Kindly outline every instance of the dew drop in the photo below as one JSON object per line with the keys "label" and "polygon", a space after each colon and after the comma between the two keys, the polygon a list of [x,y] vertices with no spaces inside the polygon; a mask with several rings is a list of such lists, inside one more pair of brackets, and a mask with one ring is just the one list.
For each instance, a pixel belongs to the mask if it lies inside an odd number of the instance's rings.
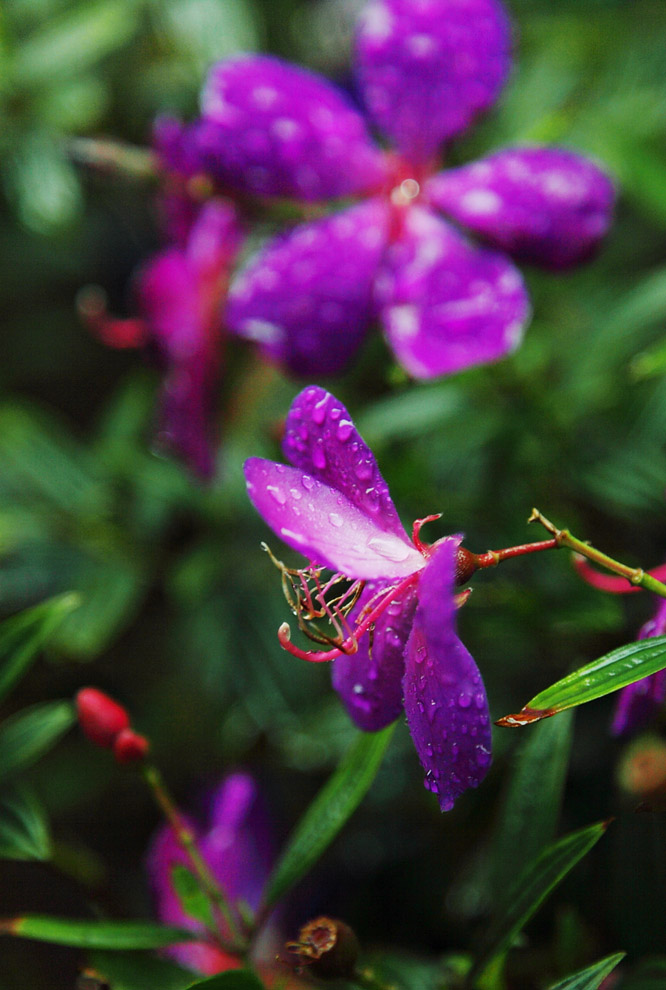
{"label": "dew drop", "polygon": [[274,501],[279,505],[285,505],[287,498],[283,490],[276,486],[268,485],[267,490],[270,494]]}
{"label": "dew drop", "polygon": [[433,748],[431,743],[427,743],[425,748],[426,750],[426,754],[430,757],[434,756],[433,755]]}
{"label": "dew drop", "polygon": [[343,518],[340,514],[336,513],[329,513],[328,517],[329,521],[334,527],[339,528],[343,526],[344,522]]}
{"label": "dew drop", "polygon": [[326,465],[326,457],[323,448],[320,446],[316,446],[312,453],[312,460],[315,467],[319,470],[325,469]]}
{"label": "dew drop", "polygon": [[483,693],[480,692],[476,694],[474,699],[476,707],[479,709],[483,709],[486,703],[485,701],[485,697]]}
{"label": "dew drop", "polygon": [[299,490],[295,488],[291,488],[290,490],[290,494],[294,500],[298,501],[302,498],[302,494]]}
{"label": "dew drop", "polygon": [[342,414],[342,408],[335,406],[330,410],[329,415],[332,420],[337,422],[340,418]]}
{"label": "dew drop", "polygon": [[286,471],[285,465],[276,462],[275,467],[276,473],[282,474]]}
{"label": "dew drop", "polygon": [[425,707],[424,704],[420,699],[417,703],[418,710],[422,715],[425,711]]}
{"label": "dew drop", "polygon": [[326,396],[318,402],[313,408],[312,413],[312,420],[318,425],[322,425],[326,417],[326,409],[328,398],[328,396]]}
{"label": "dew drop", "polygon": [[354,468],[357,477],[361,480],[367,480],[371,478],[373,473],[373,468],[371,463],[367,460],[362,460],[357,463]]}
{"label": "dew drop", "polygon": [[348,420],[341,420],[338,425],[337,430],[337,437],[342,442],[347,442],[355,430],[352,422]]}
{"label": "dew drop", "polygon": [[362,695],[364,692],[364,688],[362,684],[361,683],[357,683],[353,686],[352,690],[355,695]]}
{"label": "dew drop", "polygon": [[466,691],[460,693],[458,699],[458,703],[459,707],[465,709],[470,707],[472,701],[472,697],[470,693]]}
{"label": "dew drop", "polygon": [[432,723],[434,720],[440,707],[440,705],[433,699],[428,707],[427,714],[429,722]]}
{"label": "dew drop", "polygon": [[402,562],[409,556],[409,547],[396,540],[390,540],[379,537],[372,537],[367,544],[368,548],[374,551],[380,556],[390,561],[397,562]]}
{"label": "dew drop", "polygon": [[301,480],[302,485],[307,491],[311,491],[314,486],[314,479],[308,475],[304,475]]}

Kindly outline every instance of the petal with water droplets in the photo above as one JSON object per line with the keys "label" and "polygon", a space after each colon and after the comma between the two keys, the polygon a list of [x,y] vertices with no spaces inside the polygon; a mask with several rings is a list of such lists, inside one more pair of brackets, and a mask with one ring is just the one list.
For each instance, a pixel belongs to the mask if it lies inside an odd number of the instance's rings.
{"label": "petal with water droplets", "polygon": [[437,545],[430,561],[420,578],[416,613],[405,654],[404,701],[408,724],[418,754],[425,771],[425,786],[437,795],[442,810],[450,810],[458,797],[470,787],[476,787],[486,774],[491,761],[491,728],[485,689],[475,662],[456,634],[453,594],[456,553],[460,538],[451,537]]}
{"label": "petal with water droplets", "polygon": [[357,60],[359,84],[371,117],[412,164],[428,163],[442,142],[465,130],[474,118],[493,103],[502,88],[510,67],[510,27],[503,6],[495,0],[375,0],[366,6],[360,18],[357,37]]}
{"label": "petal with water droplets", "polygon": [[613,184],[601,169],[588,159],[565,149],[549,148],[507,149],[470,165],[440,173],[427,183],[426,192],[433,204],[492,245],[503,249],[518,259],[557,269],[577,264],[592,255],[610,225],[614,198]]}
{"label": "petal with water droplets", "polygon": [[272,240],[232,281],[227,308],[227,324],[238,335],[257,342],[268,357],[285,364],[294,372],[301,375],[335,374],[341,372],[357,351],[374,314],[372,286],[385,244],[388,220],[387,208],[380,201],[372,201],[315,222],[300,225],[288,233]]}
{"label": "petal with water droplets", "polygon": [[352,579],[401,578],[416,572],[425,565],[424,558],[415,548],[396,536],[381,529],[370,516],[362,512],[338,491],[299,469],[256,458],[250,458],[244,465],[249,497],[260,515],[284,542],[314,563],[342,573]]}
{"label": "petal with water droplets", "polygon": [[325,200],[366,191],[381,183],[384,173],[383,158],[371,141],[362,117],[347,97],[324,79],[273,57],[253,55],[242,55],[219,63],[212,68],[203,91],[201,104],[205,127],[196,134],[199,158],[217,180],[236,189],[260,195],[290,197],[307,201]]}
{"label": "petal with water droplets", "polygon": [[[341,656],[334,661],[332,667],[332,684],[344,703],[351,718],[358,727],[366,731],[377,731],[394,721],[403,710],[402,693],[402,680],[404,672],[404,650],[413,619],[416,602],[415,590],[411,587],[402,597],[390,602],[375,624],[372,634],[363,636],[359,642],[359,650],[354,654]],[[349,618],[350,626],[368,603],[378,600],[378,594],[389,586],[387,582],[368,582]]]}
{"label": "petal with water droplets", "polygon": [[394,534],[412,546],[405,532],[373,454],[358,432],[345,406],[330,393],[318,386],[308,386],[293,400],[286,422],[283,449],[289,461],[337,490],[356,507],[369,516],[380,529]]}
{"label": "petal with water droplets", "polygon": [[471,366],[498,360],[514,350],[519,343],[531,309],[520,274],[503,254],[472,246],[450,226],[426,210],[412,207],[407,216],[402,234],[389,249],[376,284],[378,302],[387,339],[400,363],[416,378],[427,378],[452,373]]}

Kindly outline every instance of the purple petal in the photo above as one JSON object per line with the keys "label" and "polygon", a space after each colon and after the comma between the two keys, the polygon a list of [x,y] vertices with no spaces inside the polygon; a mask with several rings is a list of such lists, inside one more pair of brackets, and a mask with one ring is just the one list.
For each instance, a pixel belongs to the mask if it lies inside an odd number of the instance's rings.
{"label": "purple petal", "polygon": [[354,505],[371,518],[380,529],[394,534],[411,546],[390,496],[388,487],[380,472],[373,454],[356,429],[346,408],[332,394],[317,386],[308,386],[293,400],[286,422],[283,449],[286,457],[295,466],[307,472],[341,493]]}
{"label": "purple petal", "polygon": [[388,222],[388,208],[376,199],[320,221],[302,225],[270,242],[231,283],[226,320],[230,329],[241,336],[258,342],[269,358],[284,363],[295,373],[305,375],[333,374],[342,371],[359,347],[373,314],[372,285],[385,244]]}
{"label": "purple petal", "polygon": [[529,315],[529,304],[521,275],[502,254],[471,246],[451,227],[426,210],[414,207],[409,210],[402,235],[387,252],[385,263],[377,283],[377,297],[387,338],[399,362],[417,379],[453,373],[467,367],[500,359],[518,347]]}
{"label": "purple petal", "polygon": [[374,0],[365,9],[360,19],[357,39],[358,79],[370,116],[412,164],[428,163],[442,142],[465,130],[473,119],[494,102],[502,87],[510,68],[510,26],[502,4],[493,0]]}
{"label": "purple petal", "polygon": [[608,177],[591,161],[570,151],[551,148],[529,148],[503,151],[469,166],[441,173],[427,182],[426,193],[433,204],[496,247],[500,247],[519,259],[557,269],[577,264],[592,254],[610,225],[614,198],[614,188]]}
{"label": "purple petal", "polygon": [[218,180],[237,189],[260,195],[293,197],[302,200],[313,201],[344,196],[376,188],[384,176],[383,158],[371,142],[363,119],[345,95],[323,79],[307,71],[267,56],[245,55],[216,64],[211,70],[202,95],[202,112],[206,123],[213,126],[198,134],[199,152]]}
{"label": "purple petal", "polygon": [[468,788],[477,786],[488,770],[491,760],[491,732],[487,700],[481,676],[473,659],[456,635],[453,594],[456,554],[460,539],[452,536],[438,545],[420,580],[416,613],[405,655],[406,665],[404,681],[405,712],[417,753],[426,772],[425,786],[438,796],[441,810],[450,810],[458,797]]}
{"label": "purple petal", "polygon": [[[620,690],[611,728],[612,734],[618,736],[632,733],[646,726],[654,717],[666,701],[666,668]],[[666,600],[660,599],[654,616],[640,628],[638,640],[664,635],[666,631]]]}
{"label": "purple petal", "polygon": [[361,511],[339,492],[299,469],[256,458],[249,458],[244,466],[250,500],[267,524],[291,547],[304,555],[314,563],[340,572],[353,579],[399,578],[407,576],[424,567],[424,558],[415,548],[400,538],[380,528],[370,516]]}
{"label": "purple petal", "polygon": [[[416,604],[416,593],[411,587],[406,595],[392,602],[375,623],[372,637],[367,635],[361,638],[357,654],[339,656],[332,664],[332,684],[341,697],[351,718],[358,727],[366,731],[377,731],[397,719],[403,708],[402,682],[404,671],[404,650],[412,623]],[[377,594],[388,586],[388,582],[368,582],[350,616],[350,623]]]}

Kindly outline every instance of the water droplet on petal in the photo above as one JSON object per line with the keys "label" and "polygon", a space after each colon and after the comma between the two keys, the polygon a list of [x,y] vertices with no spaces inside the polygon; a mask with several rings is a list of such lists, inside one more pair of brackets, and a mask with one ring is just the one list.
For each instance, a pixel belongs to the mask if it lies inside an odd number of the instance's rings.
{"label": "water droplet on petal", "polygon": [[338,439],[342,442],[346,442],[350,438],[354,431],[354,427],[352,422],[348,420],[341,420],[338,425],[337,432]]}
{"label": "water droplet on petal", "polygon": [[362,684],[361,683],[357,683],[353,686],[352,690],[355,695],[362,695],[364,692],[364,688]]}
{"label": "water droplet on petal", "polygon": [[480,692],[475,695],[474,701],[475,699],[475,704],[478,709],[483,709],[486,703],[484,694]]}
{"label": "water droplet on petal", "polygon": [[271,496],[278,505],[283,505],[287,502],[287,497],[285,493],[279,487],[271,485],[267,485],[267,490]]}
{"label": "water droplet on petal", "polygon": [[324,470],[326,466],[326,457],[323,448],[320,446],[316,446],[312,453],[312,460],[315,467],[319,470]]}
{"label": "water droplet on petal", "polygon": [[314,479],[308,475],[303,475],[301,482],[304,488],[309,491],[313,489],[314,483]]}
{"label": "water droplet on petal", "polygon": [[460,693],[458,700],[458,705],[462,708],[466,708],[470,707],[472,701],[472,697],[470,693],[466,691]]}
{"label": "water droplet on petal", "polygon": [[328,399],[328,396],[326,396],[318,402],[313,408],[312,413],[312,420],[318,425],[322,425],[326,417],[326,407]]}
{"label": "water droplet on petal", "polygon": [[299,490],[295,488],[291,488],[290,493],[293,499],[297,501],[301,499],[302,498],[302,494]]}
{"label": "water droplet on petal", "polygon": [[357,476],[360,480],[367,480],[371,478],[373,473],[373,468],[371,463],[367,460],[362,460],[357,463],[354,469]]}
{"label": "water droplet on petal", "polygon": [[374,551],[379,555],[390,561],[397,562],[403,562],[408,556],[410,551],[408,546],[397,540],[384,539],[380,537],[372,537],[367,544],[368,548]]}
{"label": "water droplet on petal", "polygon": [[343,526],[344,522],[342,516],[337,513],[329,513],[329,521],[334,527],[339,528]]}

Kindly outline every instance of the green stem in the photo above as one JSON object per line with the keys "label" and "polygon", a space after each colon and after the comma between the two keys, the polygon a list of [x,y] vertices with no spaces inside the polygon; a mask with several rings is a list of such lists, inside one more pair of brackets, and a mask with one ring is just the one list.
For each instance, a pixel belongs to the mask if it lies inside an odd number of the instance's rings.
{"label": "green stem", "polygon": [[578,553],[602,567],[616,574],[625,578],[632,584],[666,598],[666,585],[659,581],[641,568],[633,568],[623,564],[575,537],[567,530],[559,530],[554,524],[544,517],[538,509],[534,508],[527,522],[538,521],[552,535],[558,547],[565,547]]}
{"label": "green stem", "polygon": [[200,853],[194,834],[182,817],[166,787],[160,771],[153,764],[143,764],[142,773],[158,805],[171,827],[178,842],[186,854],[203,891],[211,904],[214,914],[224,920],[233,940],[230,944],[220,936],[217,940],[219,945],[226,951],[243,956],[247,950],[247,943],[242,934],[226,897]]}
{"label": "green stem", "polygon": [[81,164],[123,174],[138,180],[154,180],[159,170],[155,155],[150,150],[104,139],[76,137],[68,140],[65,145],[65,150],[72,160]]}

